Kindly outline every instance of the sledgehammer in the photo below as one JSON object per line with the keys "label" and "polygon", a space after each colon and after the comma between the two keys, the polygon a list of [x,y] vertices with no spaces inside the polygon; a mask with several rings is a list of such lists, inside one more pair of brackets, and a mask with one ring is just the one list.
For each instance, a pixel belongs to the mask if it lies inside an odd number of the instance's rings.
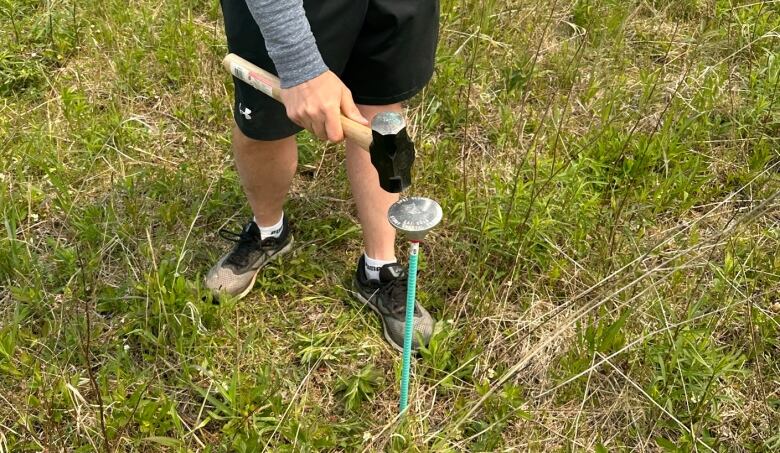
{"label": "sledgehammer", "polygon": [[[393,112],[381,112],[374,117],[369,128],[342,115],[340,119],[346,137],[370,152],[372,164],[378,172],[380,184],[383,190],[393,193],[399,193],[411,186],[411,171],[415,156],[414,146],[406,131],[405,122],[400,114]],[[223,61],[223,66],[235,77],[280,102],[280,83],[277,77],[235,54],[228,54]]]}

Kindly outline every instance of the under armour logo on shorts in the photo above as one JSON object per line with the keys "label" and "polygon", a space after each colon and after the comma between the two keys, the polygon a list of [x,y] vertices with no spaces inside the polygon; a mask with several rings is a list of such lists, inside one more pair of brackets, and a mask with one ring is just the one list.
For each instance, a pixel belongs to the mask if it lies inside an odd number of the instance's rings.
{"label": "under armour logo on shorts", "polygon": [[251,117],[252,110],[248,108],[242,108],[241,104],[239,102],[239,113],[243,115],[245,118],[245,119],[249,120],[253,119]]}

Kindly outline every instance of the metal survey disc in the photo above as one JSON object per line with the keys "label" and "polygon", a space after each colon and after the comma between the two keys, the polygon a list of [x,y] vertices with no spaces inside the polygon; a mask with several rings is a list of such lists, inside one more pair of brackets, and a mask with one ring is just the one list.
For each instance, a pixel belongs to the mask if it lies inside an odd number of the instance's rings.
{"label": "metal survey disc", "polygon": [[438,203],[431,199],[423,197],[411,197],[399,200],[390,207],[388,213],[388,219],[390,223],[397,231],[401,232],[410,240],[422,240],[427,233],[439,223],[442,219],[443,214],[442,209]]}

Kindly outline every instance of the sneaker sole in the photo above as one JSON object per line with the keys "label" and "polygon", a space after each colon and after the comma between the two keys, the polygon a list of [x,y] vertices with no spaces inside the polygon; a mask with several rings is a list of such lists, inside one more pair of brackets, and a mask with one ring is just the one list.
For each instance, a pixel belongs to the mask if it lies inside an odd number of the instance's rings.
{"label": "sneaker sole", "polygon": [[243,298],[252,291],[258,275],[261,269],[270,262],[287,253],[292,249],[293,242],[293,238],[291,235],[290,242],[281,249],[272,255],[262,264],[256,269],[249,284],[239,295],[235,296],[236,300],[239,300]]}
{"label": "sneaker sole", "polygon": [[[388,334],[388,330],[384,318],[379,310],[367,299],[361,294],[357,286],[357,282],[353,278],[353,291],[357,299],[370,309],[377,314],[382,324],[383,336],[388,343],[396,350],[402,353],[403,351],[403,346],[396,343]],[[413,353],[415,350],[413,348]]]}

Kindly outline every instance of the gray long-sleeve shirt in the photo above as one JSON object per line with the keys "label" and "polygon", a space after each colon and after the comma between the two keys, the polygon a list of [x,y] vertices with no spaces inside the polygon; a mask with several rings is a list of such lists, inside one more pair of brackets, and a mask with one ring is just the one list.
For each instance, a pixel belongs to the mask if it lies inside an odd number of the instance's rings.
{"label": "gray long-sleeve shirt", "polygon": [[307,81],[319,75],[328,70],[321,56],[303,7],[303,0],[246,0],[247,6],[258,25],[264,38],[269,55],[273,61],[281,81],[282,88],[289,88]]}

